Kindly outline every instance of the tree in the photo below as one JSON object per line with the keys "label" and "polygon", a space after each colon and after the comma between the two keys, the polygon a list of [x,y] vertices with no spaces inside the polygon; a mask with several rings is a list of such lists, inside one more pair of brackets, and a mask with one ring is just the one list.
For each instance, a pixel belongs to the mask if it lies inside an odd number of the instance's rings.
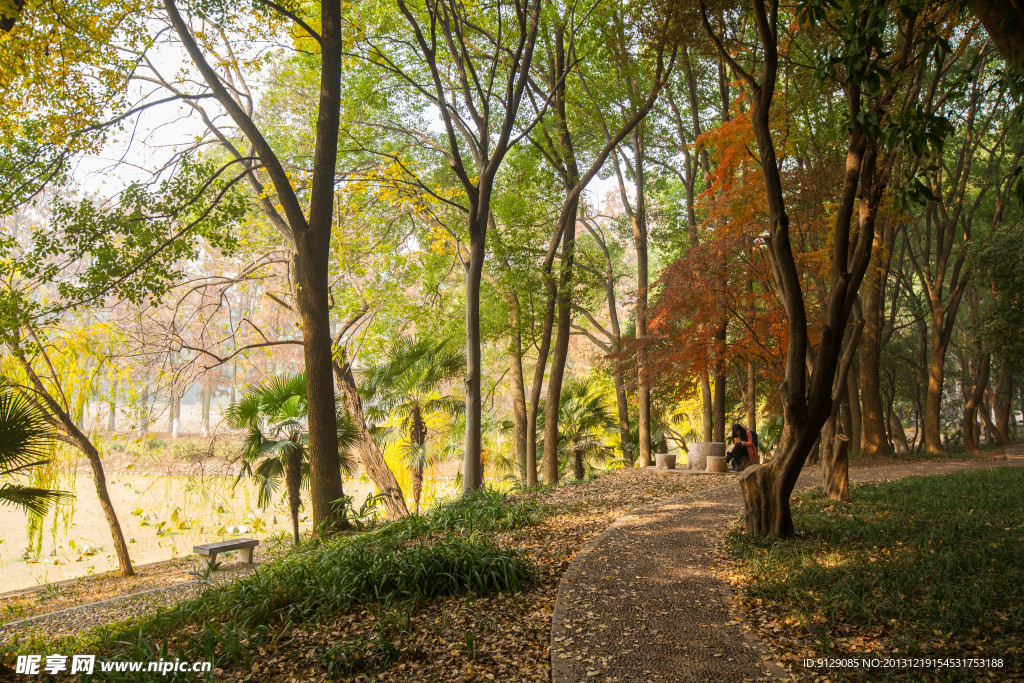
{"label": "tree", "polygon": [[[272,2],[257,7],[278,22],[291,22],[300,36],[314,42],[320,54],[320,84],[313,158],[308,180],[292,178],[267,135],[253,115],[253,98],[237,88],[231,70],[219,74],[174,0],[162,0],[167,19],[206,87],[206,92],[198,95],[176,94],[198,107],[202,97],[215,100],[237,128],[251,150],[244,154],[203,111],[204,120],[232,159],[226,166],[241,167],[237,179],[245,179],[259,197],[258,202],[268,218],[294,250],[297,312],[301,318],[307,385],[309,450],[312,512],[317,532],[332,530],[331,519],[340,528],[348,525],[343,511],[335,507],[344,495],[337,440],[328,277],[328,264],[333,223],[340,119],[342,74],[342,8],[339,0],[324,0],[314,7],[319,10],[319,31],[314,30],[302,17]],[[259,168],[266,173],[269,189],[256,173]]]}
{"label": "tree", "polygon": [[935,46],[934,38],[917,42],[907,39],[895,50],[887,50],[883,41],[889,21],[897,22],[899,32],[911,37],[920,29],[906,14],[891,16],[891,6],[876,2],[848,7],[838,3],[804,5],[804,21],[829,18],[836,28],[835,53],[826,61],[827,71],[846,95],[848,128],[845,167],[834,220],[828,292],[815,347],[811,346],[806,299],[790,236],[790,221],[770,115],[779,75],[779,2],[752,0],[750,17],[756,34],[758,76],[742,66],[726,47],[721,28],[713,28],[705,4],[701,2],[701,20],[721,59],[742,82],[746,90],[767,203],[768,231],[765,242],[770,256],[775,285],[786,313],[788,334],[785,368],[781,390],[785,423],[781,441],[770,464],[751,467],[741,477],[748,533],[788,536],[793,533],[789,498],[803,466],[839,396],[834,393],[834,382],[841,355],[853,353],[852,345],[843,349],[844,333],[871,255],[878,209],[887,186],[892,156],[887,154],[882,133],[887,129],[894,144],[910,127],[886,126],[886,117],[905,72]]}
{"label": "tree", "polygon": [[[309,486],[310,477],[308,451],[309,446],[308,423],[308,396],[305,372],[293,375],[279,375],[247,389],[241,400],[227,407],[227,421],[231,428],[245,431],[241,453],[242,468],[236,479],[236,485],[245,477],[251,477],[258,483],[258,506],[263,509],[269,506],[283,476],[291,515],[295,545],[299,543],[299,509],[301,502],[301,488]],[[339,446],[338,460],[342,469],[351,477],[357,465],[350,454],[359,437],[350,418],[340,406],[336,412],[336,433]]]}
{"label": "tree", "polygon": [[[0,478],[10,479],[18,475],[29,473],[33,468],[46,465],[56,443],[49,415],[20,392],[6,384],[0,385]],[[0,486],[0,503],[13,505],[40,516],[45,515],[52,505],[65,501],[74,496],[68,492],[24,485],[16,483],[3,482]]]}
{"label": "tree", "polygon": [[[996,54],[976,43],[968,48],[975,58],[953,66],[960,70],[949,74],[950,82],[932,95],[955,124],[955,143],[933,152],[922,170],[923,181],[927,186],[927,201],[915,221],[908,222],[909,243],[908,255],[920,288],[924,293],[929,315],[928,373],[923,420],[925,452],[936,454],[944,451],[940,426],[946,355],[970,276],[969,247],[979,228],[975,218],[989,218],[994,226],[1000,222],[1010,186],[1024,150],[1024,140],[1006,139],[1011,125],[1011,104],[1005,96],[1007,83],[989,73]],[[968,81],[966,97],[958,102],[954,98],[960,79]],[[995,194],[998,209],[985,204]]]}
{"label": "tree", "polygon": [[419,514],[425,467],[429,464],[427,422],[431,415],[442,414],[454,417],[464,412],[464,403],[452,396],[441,394],[442,390],[461,374],[465,366],[465,354],[448,349],[449,340],[436,343],[428,339],[401,337],[394,341],[381,362],[362,371],[363,380],[361,390],[368,403],[367,418],[379,425],[383,425],[389,420],[397,422],[394,437],[403,432],[409,442],[403,445],[404,456],[411,472],[415,514]]}
{"label": "tree", "polygon": [[482,486],[481,449],[481,383],[480,292],[494,183],[505,156],[523,136],[513,134],[529,79],[540,18],[540,0],[502,0],[495,6],[469,6],[453,0],[425,0],[421,3],[398,0],[398,7],[412,35],[379,36],[381,43],[369,47],[369,58],[398,80],[412,97],[427,104],[439,115],[444,128],[443,140],[429,146],[441,155],[456,180],[466,204],[450,202],[465,216],[469,253],[461,256],[465,273],[466,397],[466,421],[463,484],[465,492]]}

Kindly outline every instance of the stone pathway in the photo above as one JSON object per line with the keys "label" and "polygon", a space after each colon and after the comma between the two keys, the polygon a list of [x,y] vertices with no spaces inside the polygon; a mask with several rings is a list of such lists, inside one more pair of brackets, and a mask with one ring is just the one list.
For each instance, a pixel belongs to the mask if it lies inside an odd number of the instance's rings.
{"label": "stone pathway", "polygon": [[[790,676],[774,661],[766,645],[729,609],[731,590],[715,573],[714,540],[742,512],[742,495],[734,479],[719,487],[640,508],[619,518],[577,555],[560,582],[551,627],[552,683],[584,681],[643,682],[653,681],[678,682],[788,680]],[[914,475],[926,475],[993,467],[1024,466],[1024,452],[1014,447],[1008,460],[925,463],[849,471],[851,483],[892,480]],[[802,491],[820,484],[820,473],[815,469],[802,475],[795,491]]]}

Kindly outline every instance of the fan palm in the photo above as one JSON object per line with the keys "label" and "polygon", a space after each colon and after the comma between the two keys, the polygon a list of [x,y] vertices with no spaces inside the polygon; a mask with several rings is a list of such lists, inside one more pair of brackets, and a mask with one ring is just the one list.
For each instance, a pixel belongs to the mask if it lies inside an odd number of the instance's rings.
{"label": "fan palm", "polygon": [[[54,444],[53,429],[47,420],[47,416],[41,408],[12,387],[0,387],[0,477],[10,478],[17,474],[26,474],[33,468],[48,464]],[[39,515],[45,514],[52,505],[72,497],[68,492],[4,482],[0,487],[0,503],[13,505]]]}
{"label": "fan palm", "polygon": [[[227,422],[233,429],[244,430],[245,434],[241,450],[242,468],[236,480],[236,484],[247,476],[255,479],[258,489],[258,506],[263,509],[269,506],[283,479],[285,484],[292,522],[295,544],[299,542],[299,511],[302,488],[309,488],[309,478],[307,411],[305,372],[292,375],[278,375],[248,389],[240,400],[230,405],[227,412]],[[347,413],[339,407],[337,413],[337,428],[339,455],[342,469],[351,476],[355,469],[355,460],[350,453],[360,436]]]}
{"label": "fan palm", "polygon": [[[559,458],[562,466],[572,463],[574,477],[581,480],[585,475],[585,465],[587,461],[602,461],[611,456],[613,450],[604,443],[605,437],[611,433],[617,433],[617,416],[591,380],[586,376],[573,378],[563,388],[560,399],[559,412]],[[543,429],[543,423],[538,428]]]}
{"label": "fan palm", "polygon": [[415,513],[419,513],[425,468],[439,455],[427,447],[427,417],[433,414],[460,415],[464,409],[464,402],[459,398],[441,393],[447,384],[460,378],[464,372],[466,361],[464,352],[447,349],[448,340],[437,343],[424,339],[418,340],[412,337],[401,337],[393,341],[382,362],[363,371],[361,391],[367,400],[367,418],[379,425],[391,420],[401,432],[385,431],[383,437],[395,439],[401,434],[408,436],[408,444],[403,446],[403,455],[411,474]]}

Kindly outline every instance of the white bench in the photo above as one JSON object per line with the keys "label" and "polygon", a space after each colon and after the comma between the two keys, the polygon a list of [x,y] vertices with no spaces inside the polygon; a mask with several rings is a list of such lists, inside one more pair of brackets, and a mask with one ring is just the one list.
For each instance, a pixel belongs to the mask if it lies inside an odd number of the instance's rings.
{"label": "white bench", "polygon": [[240,538],[194,546],[193,552],[197,554],[203,566],[208,569],[216,560],[217,554],[238,550],[241,561],[249,564],[253,562],[254,549],[259,543],[257,539]]}

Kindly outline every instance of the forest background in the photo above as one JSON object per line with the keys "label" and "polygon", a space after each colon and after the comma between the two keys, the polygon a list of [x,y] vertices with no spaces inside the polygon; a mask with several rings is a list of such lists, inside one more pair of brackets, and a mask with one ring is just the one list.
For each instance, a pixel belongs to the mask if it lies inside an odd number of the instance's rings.
{"label": "forest background", "polygon": [[33,484],[58,488],[81,459],[88,463],[122,573],[132,572],[127,540],[105,488],[104,461],[133,441],[197,434],[204,450],[241,457],[244,430],[218,418],[276,378],[305,373],[288,415],[262,416],[260,439],[292,419],[306,466],[281,460],[280,477],[309,485],[310,522],[320,534],[347,526],[357,502],[344,498],[346,464],[362,470],[389,519],[420,509],[425,477],[470,490],[487,483],[552,483],[597,467],[651,465],[653,455],[697,441],[726,441],[734,420],[755,428],[769,463],[746,479],[749,530],[789,534],[788,495],[806,459],[821,459],[834,494],[843,495],[846,457],[968,450],[1014,438],[1023,394],[1020,334],[1023,312],[1021,29],[1014,3],[803,0],[792,6],[729,3],[377,2],[125,3],[114,0],[41,4],[5,0],[0,5],[0,165],[2,366],[6,383],[43,411],[60,444],[47,465],[32,470]]}

